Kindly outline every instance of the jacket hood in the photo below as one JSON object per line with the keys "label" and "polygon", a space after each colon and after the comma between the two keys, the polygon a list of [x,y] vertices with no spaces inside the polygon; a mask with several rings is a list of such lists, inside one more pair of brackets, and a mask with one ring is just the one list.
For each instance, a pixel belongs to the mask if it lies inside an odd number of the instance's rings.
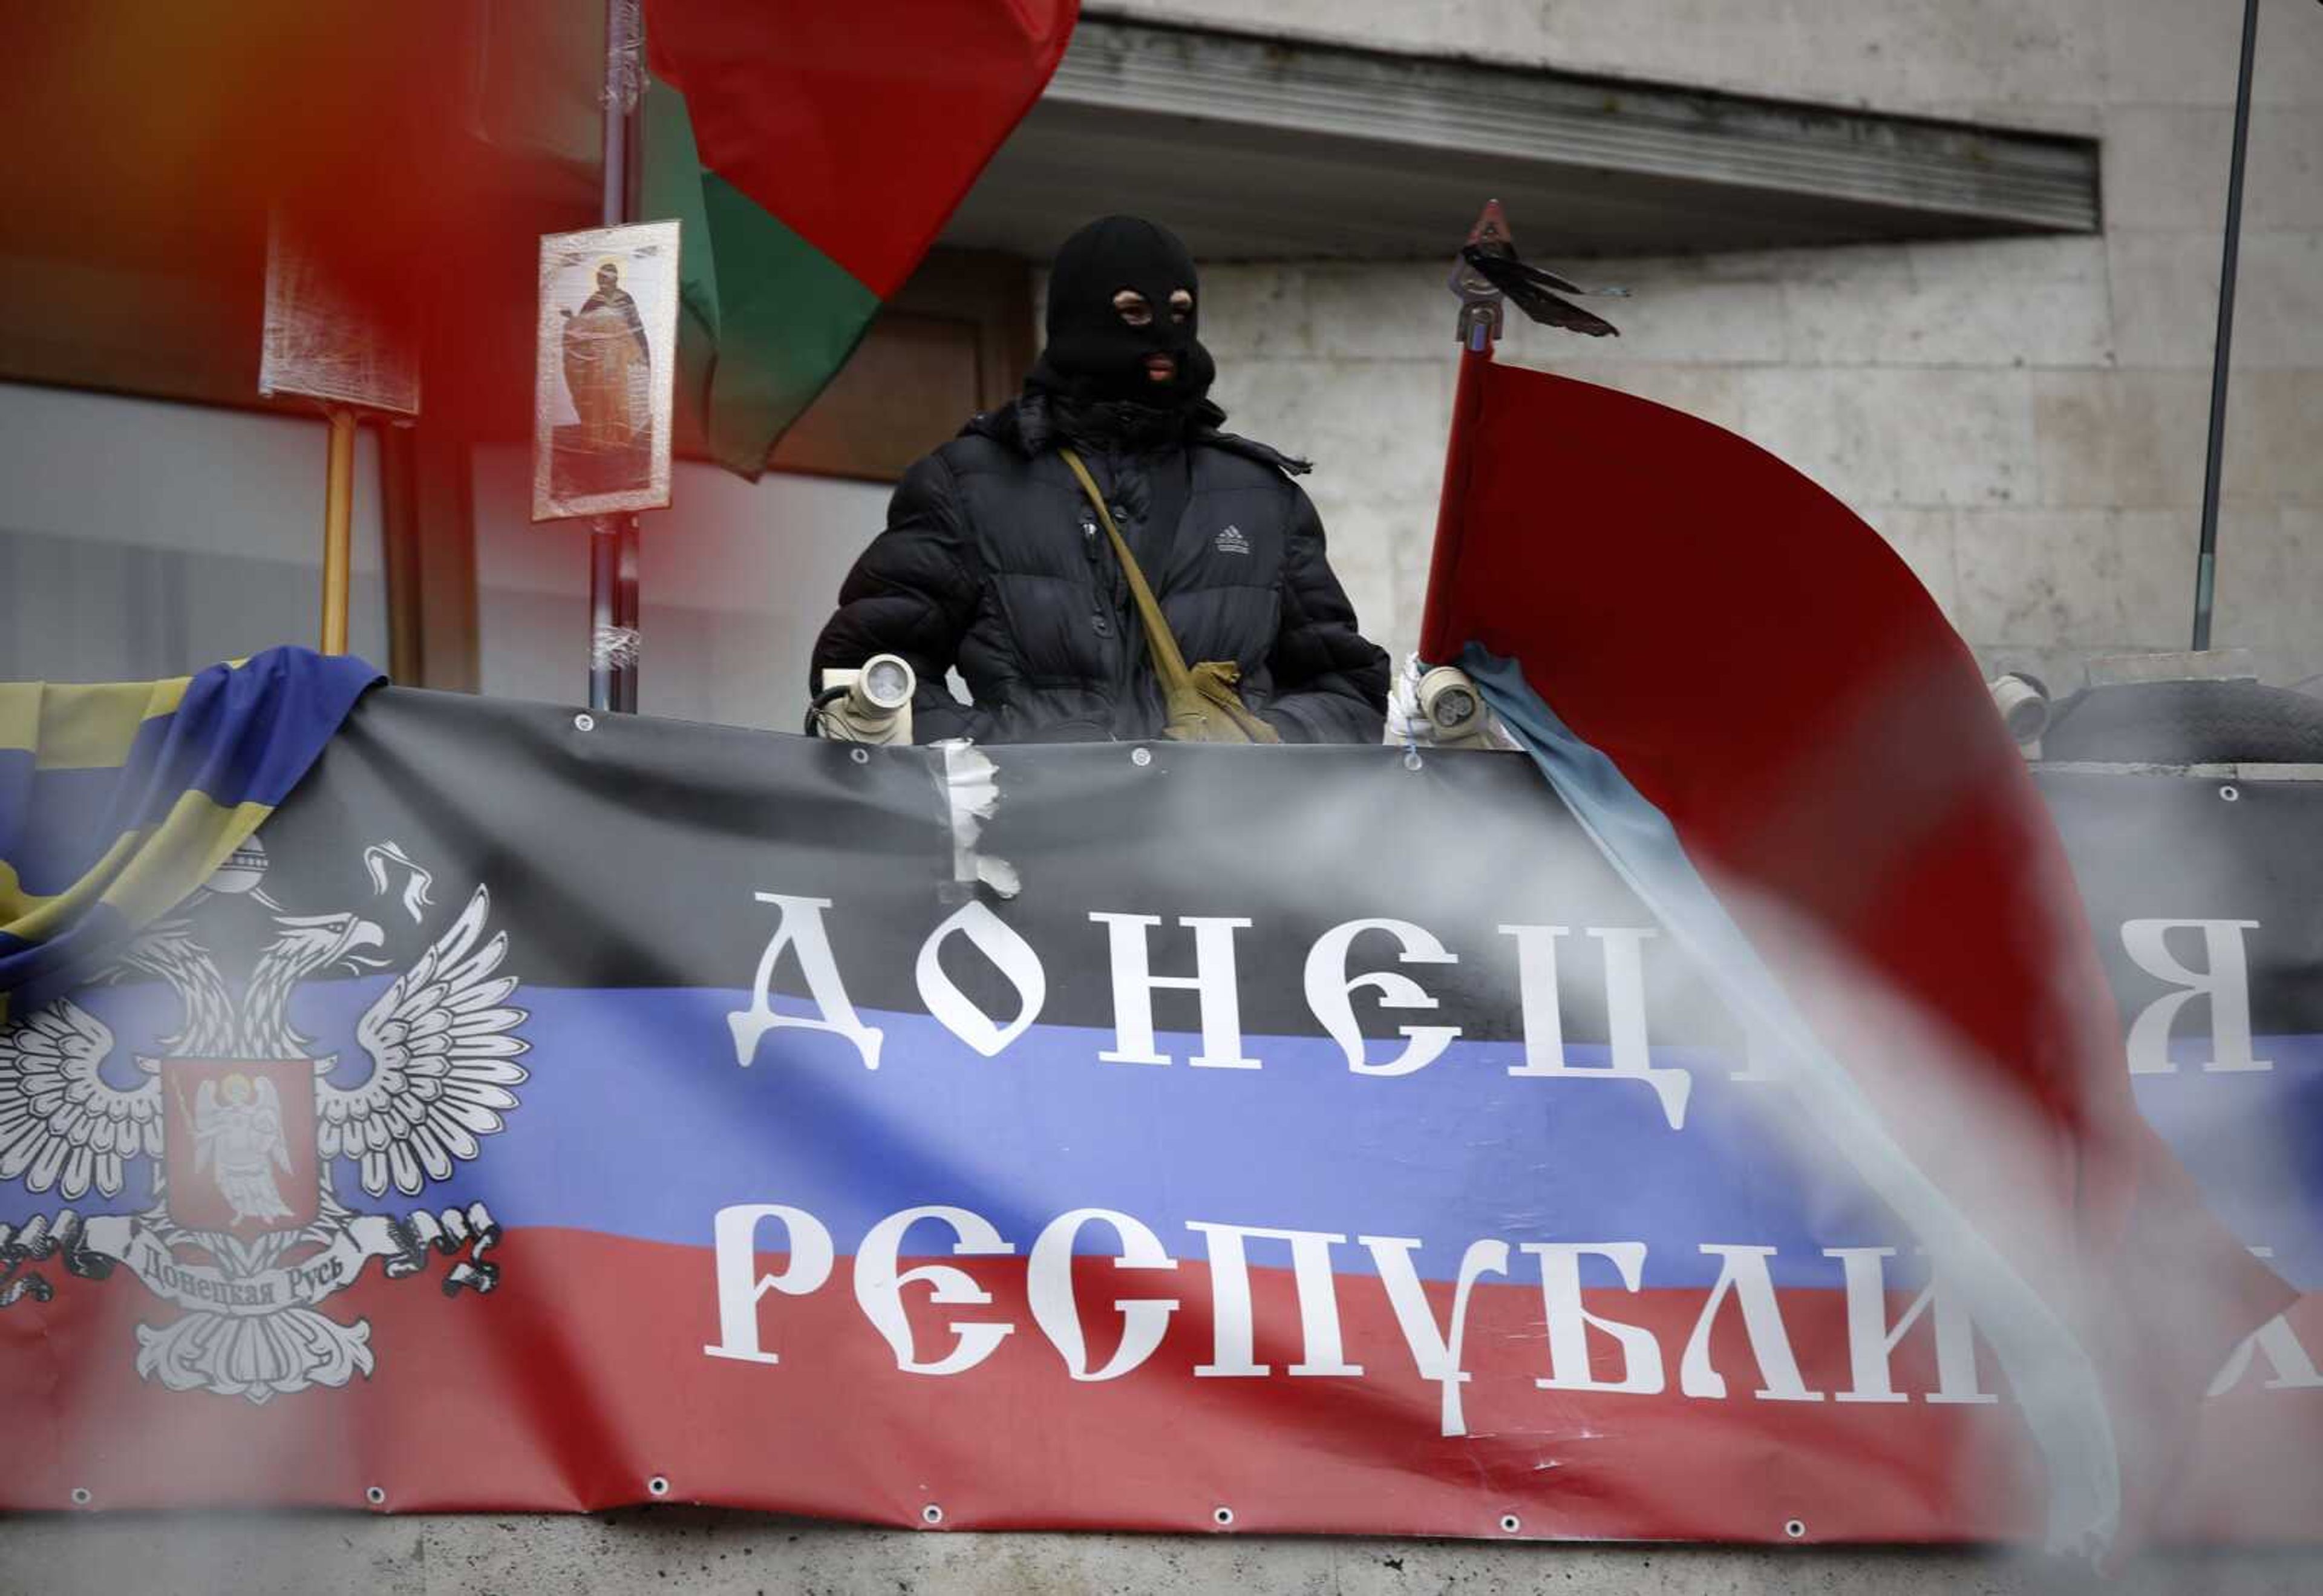
{"label": "jacket hood", "polygon": [[[1030,390],[996,410],[977,414],[961,429],[960,436],[979,436],[999,442],[1031,458],[1064,443],[1050,395],[1039,390]],[[1186,445],[1216,447],[1278,469],[1291,476],[1305,475],[1313,469],[1309,461],[1281,452],[1265,444],[1220,430],[1226,413],[1213,402],[1202,399],[1189,408],[1184,439]]]}

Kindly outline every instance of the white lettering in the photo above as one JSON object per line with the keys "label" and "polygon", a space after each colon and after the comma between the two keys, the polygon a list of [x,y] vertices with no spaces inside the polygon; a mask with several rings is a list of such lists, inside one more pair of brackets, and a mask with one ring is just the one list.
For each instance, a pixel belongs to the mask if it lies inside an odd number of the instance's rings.
{"label": "white lettering", "polygon": [[1028,1270],[1028,1296],[1034,1318],[1077,1381],[1097,1382],[1118,1379],[1149,1360],[1162,1341],[1170,1316],[1180,1306],[1177,1299],[1116,1299],[1112,1306],[1124,1316],[1123,1339],[1104,1368],[1091,1371],[1073,1283],[1073,1248],[1080,1230],[1091,1222],[1111,1225],[1122,1241],[1122,1253],[1111,1261],[1116,1270],[1176,1270],[1177,1261],[1169,1257],[1157,1235],[1143,1223],[1125,1214],[1100,1208],[1081,1208],[1060,1215],[1043,1229],[1031,1251]]}
{"label": "white lettering", "polygon": [[[1638,1291],[1648,1247],[1642,1243],[1526,1243],[1520,1250],[1539,1259],[1552,1374],[1534,1381],[1541,1389],[1656,1395],[1666,1386],[1660,1349],[1649,1329],[1592,1315],[1583,1307],[1579,1260],[1587,1254],[1612,1261],[1627,1290]],[[1600,1381],[1593,1377],[1588,1338],[1592,1327],[1613,1338],[1622,1350],[1623,1373],[1618,1380]]]}
{"label": "white lettering", "polygon": [[[2210,1033],[2214,1057],[2201,1066],[2208,1072],[2271,1070],[2272,1063],[2254,1058],[2252,1037],[2248,963],[2243,931],[2260,929],[2255,921],[2146,919],[2124,922],[2121,933],[2126,952],[2146,973],[2181,988],[2150,1003],[2133,1021],[2126,1041],[2130,1071],[2138,1074],[2173,1073],[2177,1065],[2167,1057],[2172,1027],[2179,1012],[2199,995],[2209,999]],[[2175,928],[2199,929],[2205,947],[2207,972],[2191,969],[2167,949],[2167,932]]]}
{"label": "white lettering", "polygon": [[1763,1400],[1822,1401],[1823,1394],[1805,1389],[1782,1319],[1767,1261],[1777,1252],[1773,1246],[1701,1243],[1700,1252],[1721,1260],[1721,1270],[1685,1350],[1681,1363],[1680,1389],[1683,1395],[1719,1399],[1727,1397],[1726,1382],[1711,1362],[1712,1327],[1730,1292],[1740,1300],[1748,1341],[1764,1382],[1755,1396]]}
{"label": "white lettering", "polygon": [[[936,927],[921,945],[915,969],[916,985],[929,1013],[956,1036],[987,1058],[995,1057],[1034,1023],[1046,999],[1045,972],[1037,955],[1026,940],[980,900],[970,900]],[[941,966],[941,949],[947,937],[963,935],[969,944],[984,954],[1015,988],[1018,1001],[1017,1017],[1003,1028],[958,988]]]}
{"label": "white lettering", "polygon": [[2234,1389],[2245,1377],[2257,1354],[2263,1353],[2273,1372],[2261,1389],[2273,1390],[2323,1388],[2323,1374],[2296,1336],[2285,1317],[2278,1315],[2240,1343],[2208,1389],[2208,1396],[2217,1397]]}
{"label": "white lettering", "polygon": [[1892,1247],[1824,1249],[1824,1256],[1841,1260],[1844,1274],[1852,1389],[1836,1394],[1840,1402],[1891,1403],[1909,1400],[1894,1389],[1890,1358],[1921,1316],[1933,1304],[1939,1389],[1924,1399],[1931,1404],[1990,1404],[1998,1399],[1979,1390],[1973,1328],[1965,1312],[1934,1279],[1890,1328],[1887,1324],[1884,1260],[1896,1254]]}
{"label": "white lettering", "polygon": [[1004,1256],[1015,1252],[987,1219],[968,1210],[944,1206],[925,1206],[902,1211],[880,1220],[865,1237],[856,1257],[853,1283],[859,1307],[893,1349],[899,1371],[937,1376],[960,1373],[981,1363],[1015,1327],[1009,1324],[953,1322],[948,1326],[958,1339],[952,1352],[932,1363],[916,1359],[910,1323],[900,1296],[904,1286],[923,1281],[932,1287],[929,1301],[947,1306],[990,1304],[991,1297],[968,1272],[945,1263],[923,1264],[897,1273],[897,1264],[904,1234],[917,1222],[928,1218],[949,1225],[954,1233],[953,1256]]}
{"label": "white lettering", "polygon": [[[2274,1373],[2261,1389],[2271,1390],[2323,1388],[2323,1376],[2283,1316],[2277,1316],[2239,1344],[2209,1387],[2206,1395],[2215,1398],[2233,1390],[2243,1379],[2258,1353],[2263,1353]],[[2254,1247],[2249,1250],[2257,1257],[2270,1260],[2274,1254],[2272,1247]]]}
{"label": "white lettering", "polygon": [[[795,1207],[780,1205],[742,1205],[720,1208],[713,1220],[715,1270],[721,1327],[721,1341],[702,1349],[710,1356],[768,1364],[779,1362],[778,1355],[762,1350],[756,1303],[770,1289],[795,1296],[816,1291],[829,1280],[834,1259],[833,1243],[826,1227],[812,1215]],[[757,1270],[756,1234],[758,1224],[767,1219],[781,1220],[787,1232],[788,1265],[779,1273],[760,1276]]]}
{"label": "white lettering", "polygon": [[1255,1327],[1245,1243],[1249,1239],[1281,1241],[1290,1244],[1303,1337],[1301,1362],[1288,1368],[1292,1376],[1360,1376],[1363,1367],[1345,1362],[1329,1248],[1346,1240],[1343,1234],[1189,1221],[1188,1227],[1205,1235],[1213,1291],[1214,1360],[1194,1370],[1198,1377],[1256,1377],[1271,1373],[1271,1366],[1255,1362]]}
{"label": "white lettering", "polygon": [[1182,917],[1179,923],[1195,931],[1196,974],[1191,977],[1157,977],[1151,974],[1146,930],[1162,923],[1159,916],[1092,912],[1088,918],[1107,926],[1116,1017],[1116,1047],[1097,1055],[1103,1061],[1161,1065],[1171,1060],[1156,1051],[1152,998],[1155,989],[1191,990],[1198,994],[1204,1050],[1189,1061],[1194,1067],[1258,1069],[1261,1061],[1243,1057],[1233,931],[1253,923],[1244,918]]}
{"label": "white lettering", "polygon": [[1777,1043],[1760,1028],[1746,1021],[1738,1023],[1744,1068],[1731,1074],[1730,1078],[1737,1082],[1770,1083],[1784,1078],[1786,1071],[1784,1055]]}
{"label": "white lettering", "polygon": [[1312,947],[1305,965],[1304,982],[1308,1005],[1346,1058],[1350,1069],[1358,1074],[1388,1077],[1410,1075],[1435,1060],[1460,1033],[1459,1026],[1404,1025],[1398,1029],[1409,1042],[1399,1057],[1379,1064],[1366,1062],[1364,1041],[1350,999],[1365,989],[1378,992],[1382,1007],[1398,1011],[1435,1009],[1438,1003],[1409,977],[1391,971],[1368,972],[1350,978],[1345,968],[1352,942],[1362,932],[1379,930],[1397,938],[1400,962],[1406,964],[1453,964],[1458,961],[1429,931],[1409,922],[1393,919],[1365,919],[1343,923],[1324,933]]}
{"label": "white lettering", "polygon": [[1520,1013],[1525,1040],[1526,1062],[1507,1071],[1513,1076],[1572,1079],[1641,1081],[1651,1087],[1672,1129],[1682,1129],[1693,1078],[1687,1069],[1651,1066],[1645,1003],[1642,946],[1658,932],[1653,928],[1587,928],[1587,935],[1603,944],[1604,993],[1609,1031],[1610,1065],[1603,1069],[1574,1067],[1567,1060],[1563,1039],[1555,940],[1569,934],[1570,927],[1501,925],[1496,929],[1518,942]]}
{"label": "white lettering", "polygon": [[1440,1433],[1446,1437],[1466,1435],[1460,1387],[1472,1378],[1460,1367],[1471,1289],[1483,1272],[1507,1274],[1510,1251],[1505,1242],[1483,1239],[1471,1243],[1462,1257],[1454,1290],[1448,1330],[1438,1328],[1412,1256],[1422,1243],[1418,1239],[1362,1235],[1357,1240],[1370,1251],[1419,1374],[1441,1385]]}
{"label": "white lettering", "polygon": [[[862,1024],[847,995],[831,950],[822,912],[832,905],[831,900],[758,892],[757,901],[776,904],[779,913],[776,926],[758,965],[751,1008],[729,1014],[739,1065],[751,1065],[759,1041],[770,1029],[790,1027],[834,1032],[853,1041],[867,1069],[877,1069],[882,1031]],[[773,1012],[771,986],[777,963],[785,948],[794,947],[820,1018],[791,1018]]]}
{"label": "white lettering", "polygon": [[1571,934],[1566,926],[1502,925],[1496,928],[1500,933],[1516,938],[1518,948],[1520,1002],[1526,1057],[1525,1065],[1509,1068],[1509,1075],[1560,1077],[1567,1072],[1564,1050],[1556,940]]}

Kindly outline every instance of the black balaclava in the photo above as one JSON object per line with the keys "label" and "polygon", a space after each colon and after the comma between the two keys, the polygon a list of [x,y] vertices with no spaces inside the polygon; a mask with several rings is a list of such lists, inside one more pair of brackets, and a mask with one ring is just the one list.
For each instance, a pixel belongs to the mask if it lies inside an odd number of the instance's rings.
{"label": "black balaclava", "polygon": [[[1202,399],[1215,377],[1215,363],[1196,337],[1200,305],[1196,268],[1183,244],[1166,228],[1136,217],[1112,215],[1087,225],[1060,246],[1051,268],[1046,314],[1047,344],[1032,376],[1033,385],[1079,403],[1126,404],[1183,412]],[[1143,294],[1153,315],[1149,326],[1133,326],[1125,323],[1112,300],[1125,288]],[[1167,384],[1152,381],[1143,363],[1151,353],[1166,353],[1176,359],[1177,373]],[[1195,295],[1194,311],[1183,323],[1171,320],[1170,296],[1180,289]]]}

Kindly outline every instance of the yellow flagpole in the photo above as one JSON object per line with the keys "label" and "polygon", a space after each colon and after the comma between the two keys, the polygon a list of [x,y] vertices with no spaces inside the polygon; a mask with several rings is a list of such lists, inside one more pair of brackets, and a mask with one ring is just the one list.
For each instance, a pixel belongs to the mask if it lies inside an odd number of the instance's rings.
{"label": "yellow flagpole", "polygon": [[354,457],[356,421],[353,409],[334,407],[328,413],[328,455],[322,586],[321,653],[332,656],[344,655],[348,649]]}

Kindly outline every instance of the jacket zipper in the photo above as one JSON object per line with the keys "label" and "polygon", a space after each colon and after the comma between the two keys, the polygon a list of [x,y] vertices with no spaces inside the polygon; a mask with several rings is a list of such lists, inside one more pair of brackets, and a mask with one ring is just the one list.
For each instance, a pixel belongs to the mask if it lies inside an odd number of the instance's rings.
{"label": "jacket zipper", "polygon": [[[1081,520],[1085,555],[1090,564],[1095,599],[1110,601],[1110,614],[1102,608],[1093,610],[1093,619],[1108,625],[1116,663],[1112,675],[1115,725],[1111,734],[1118,741],[1120,719],[1124,710],[1135,708],[1139,720],[1159,726],[1166,715],[1157,674],[1148,672],[1147,683],[1139,682],[1136,666],[1148,652],[1140,621],[1134,614],[1126,577],[1104,530],[1088,510]],[[1122,463],[1108,456],[1097,474],[1101,487],[1118,485]],[[1109,507],[1118,492],[1107,496]]]}

